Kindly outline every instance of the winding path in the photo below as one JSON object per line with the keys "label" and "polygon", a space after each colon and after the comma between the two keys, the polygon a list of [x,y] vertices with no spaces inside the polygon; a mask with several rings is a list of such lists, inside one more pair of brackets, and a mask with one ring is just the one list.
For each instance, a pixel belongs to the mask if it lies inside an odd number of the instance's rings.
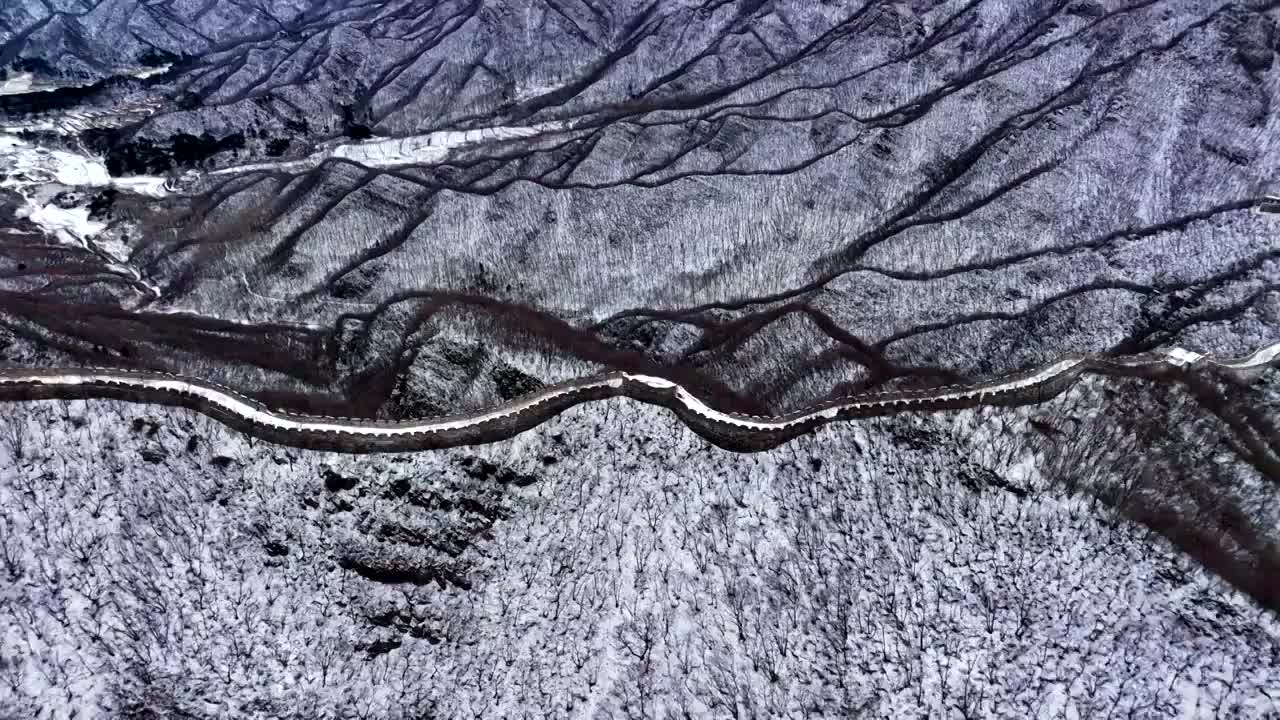
{"label": "winding path", "polygon": [[866,393],[822,402],[808,408],[778,416],[743,415],[718,411],[679,385],[658,377],[619,372],[562,383],[488,410],[429,419],[392,422],[289,413],[273,410],[233,389],[205,381],[165,373],[99,368],[67,369],[0,369],[0,401],[107,398],[191,408],[255,437],[290,446],[348,452],[411,451],[490,442],[510,438],[580,403],[622,396],[669,408],[697,433],[724,448],[740,451],[765,450],[834,421],[912,411],[958,409],[982,405],[1021,405],[1041,402],[1062,392],[1084,373],[1173,379],[1189,371],[1210,370],[1242,383],[1255,382],[1267,369],[1280,364],[1279,341],[1241,358],[1220,359],[1177,348],[1139,355],[1071,354],[1039,367],[971,384],[919,390]]}

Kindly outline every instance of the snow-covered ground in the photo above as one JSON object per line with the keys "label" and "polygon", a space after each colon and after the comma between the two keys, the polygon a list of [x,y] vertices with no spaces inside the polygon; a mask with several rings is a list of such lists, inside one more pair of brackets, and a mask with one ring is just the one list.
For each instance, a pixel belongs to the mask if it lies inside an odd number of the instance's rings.
{"label": "snow-covered ground", "polygon": [[[88,247],[91,239],[106,227],[106,223],[90,220],[90,210],[86,207],[62,208],[52,204],[41,205],[29,204],[16,211],[17,217],[30,220],[47,233],[66,244]],[[127,254],[121,256],[110,251],[122,252],[121,248],[113,248],[104,244],[102,249],[117,260],[122,261],[127,260]]]}
{"label": "snow-covered ground", "polygon": [[53,203],[52,197],[63,190],[93,190],[110,188],[157,198],[167,194],[165,178],[142,176],[123,178],[112,178],[102,160],[88,155],[39,147],[13,135],[0,134],[0,187],[16,191],[25,201],[25,205],[17,210],[17,215],[30,220],[51,236],[63,242],[88,248],[92,246],[121,263],[128,261],[128,249],[117,243],[95,243],[94,238],[107,226],[103,223],[91,220],[87,206],[65,208]]}
{"label": "snow-covered ground", "polygon": [[554,121],[526,127],[494,127],[455,131],[451,130],[438,131],[422,135],[339,145],[332,152],[333,157],[349,159],[371,167],[387,167],[436,164],[448,157],[450,150],[481,144],[531,138],[571,130],[571,123]]}
{"label": "snow-covered ground", "polygon": [[25,188],[43,184],[54,184],[69,188],[111,188],[158,198],[167,195],[166,178],[154,176],[135,176],[124,178],[112,178],[101,158],[92,155],[44,148],[32,144],[14,135],[0,134],[0,171],[5,175],[4,186]]}
{"label": "snow-covered ground", "polygon": [[132,71],[127,73],[138,79],[146,79],[152,77],[157,76],[169,71],[172,67],[171,63],[166,63],[153,68],[144,68]]}
{"label": "snow-covered ground", "polygon": [[145,279],[137,269],[129,265],[131,250],[117,235],[106,233],[107,223],[90,218],[88,194],[72,205],[57,197],[65,191],[90,191],[110,189],[157,198],[168,195],[166,178],[141,176],[113,179],[100,158],[85,154],[39,147],[16,136],[0,133],[0,188],[11,190],[23,199],[23,204],[15,210],[15,216],[31,221],[48,236],[64,244],[77,247],[99,255],[108,262],[108,269],[130,277],[156,297],[160,289]]}
{"label": "snow-covered ground", "polygon": [[33,73],[15,73],[0,82],[0,95],[10,95],[27,93],[33,89]]}

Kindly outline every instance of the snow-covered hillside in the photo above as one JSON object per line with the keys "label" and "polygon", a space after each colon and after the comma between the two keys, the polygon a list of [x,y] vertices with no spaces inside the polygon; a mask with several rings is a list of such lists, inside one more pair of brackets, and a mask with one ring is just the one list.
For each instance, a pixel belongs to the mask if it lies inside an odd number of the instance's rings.
{"label": "snow-covered hillside", "polygon": [[1253,360],[1280,361],[1280,0],[261,0],[0,0],[0,718],[298,718],[1265,718],[1280,720],[1280,376]]}
{"label": "snow-covered hillside", "polygon": [[[759,717],[1274,717],[1280,700],[1280,625],[1272,615],[1149,532],[1117,517],[1094,498],[1109,466],[1074,467],[1070,473],[1090,495],[1069,496],[1061,471],[1068,449],[1088,448],[1069,429],[1107,421],[1130,386],[1090,382],[1043,408],[893,418],[831,427],[766,454],[736,455],[714,449],[659,409],[621,400],[581,407],[513,440],[489,446],[409,455],[348,456],[290,450],[252,441],[194,413],[111,402],[47,402],[8,406],[0,426],[0,628],[0,715],[7,717]],[[1148,397],[1153,428],[1176,419]],[[1121,433],[1108,436],[1108,448],[1124,453]]]}
{"label": "snow-covered hillside", "polygon": [[[398,0],[374,3],[274,0],[234,9],[204,0],[86,0],[78,5],[15,0],[0,4],[0,70],[16,78],[0,98],[0,124],[51,150],[87,148],[120,185],[183,173],[160,198],[127,191],[103,207],[94,241],[118,237],[101,256],[43,244],[73,232],[79,219],[51,213],[0,261],[0,302],[0,332],[17,335],[2,360],[25,366],[56,351],[74,366],[107,362],[201,376],[245,391],[309,398],[363,417],[395,416],[408,406],[477,411],[509,398],[491,370],[526,385],[614,370],[673,375],[748,414],[778,414],[861,389],[946,384],[1046,363],[1066,352],[1143,352],[1175,344],[1202,353],[1242,353],[1280,337],[1280,262],[1269,201],[1280,165],[1279,5],[1225,0],[986,0],[830,2]],[[29,204],[0,192],[0,211]]]}

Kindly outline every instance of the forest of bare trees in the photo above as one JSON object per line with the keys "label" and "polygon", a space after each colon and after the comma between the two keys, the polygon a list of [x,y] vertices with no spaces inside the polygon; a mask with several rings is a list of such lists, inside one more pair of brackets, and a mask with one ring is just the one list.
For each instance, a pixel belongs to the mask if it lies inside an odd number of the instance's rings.
{"label": "forest of bare trees", "polygon": [[[134,716],[433,717],[437,716],[820,717],[929,715],[958,717],[1153,716],[1263,717],[1274,706],[1277,626],[1265,584],[1274,550],[1274,478],[1221,456],[1254,445],[1180,386],[1089,382],[1050,404],[1019,410],[988,408],[947,415],[893,417],[827,429],[771,452],[740,456],[713,449],[661,411],[621,400],[576,408],[536,431],[494,446],[421,454],[356,457],[285,449],[247,439],[195,414],[108,402],[49,402],[18,406],[5,418],[1,476],[3,571],[5,713],[21,715],[48,704]],[[1273,398],[1270,383],[1247,393]],[[1151,463],[1132,463],[1136,447]]]}

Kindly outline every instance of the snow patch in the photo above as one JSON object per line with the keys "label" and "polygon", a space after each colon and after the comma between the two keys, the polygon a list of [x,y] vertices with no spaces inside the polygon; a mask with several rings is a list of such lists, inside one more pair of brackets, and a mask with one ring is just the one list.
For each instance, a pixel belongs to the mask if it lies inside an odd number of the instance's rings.
{"label": "snow patch", "polygon": [[164,64],[154,68],[145,68],[129,74],[139,79],[145,79],[162,74],[168,71],[173,65],[169,63]]}
{"label": "snow patch", "polygon": [[1244,369],[1259,368],[1272,364],[1280,355],[1280,342],[1279,342],[1260,349],[1243,359],[1235,362],[1221,363],[1232,368]]}
{"label": "snow patch", "polygon": [[6,95],[23,94],[31,91],[33,86],[33,73],[20,73],[10,77],[4,81],[0,81],[0,96]]}
{"label": "snow patch", "polygon": [[112,178],[101,158],[60,150],[53,150],[36,146],[12,135],[0,134],[0,171],[5,177],[0,186],[23,189],[42,184],[55,184],[73,188],[112,188],[153,197],[162,197],[168,194],[166,178],[153,176],[140,176],[124,178]]}
{"label": "snow patch", "polygon": [[1188,366],[1201,360],[1204,356],[1198,353],[1179,347],[1174,347],[1169,349],[1166,353],[1172,363],[1179,366]]}
{"label": "snow patch", "polygon": [[446,130],[402,138],[392,138],[340,145],[332,150],[332,157],[349,159],[371,167],[381,167],[440,163],[448,157],[449,150],[484,143],[536,137],[540,135],[570,129],[569,123],[554,121],[531,126],[515,127],[502,126],[458,131]]}
{"label": "snow patch", "polygon": [[[104,229],[107,224],[89,219],[89,210],[84,207],[65,209],[52,204],[46,205],[28,205],[18,209],[16,216],[30,220],[38,226],[47,234],[51,235],[68,244],[77,244],[87,248],[89,239]],[[127,259],[127,250],[124,258],[112,254],[116,259]]]}
{"label": "snow patch", "polygon": [[641,375],[625,374],[625,378],[656,389],[668,389],[675,388],[676,384],[665,379],[646,375]]}
{"label": "snow patch", "polygon": [[209,174],[214,175],[234,174],[255,171],[297,171],[313,167],[328,159],[345,159],[372,168],[436,165],[446,160],[453,149],[486,143],[536,137],[540,135],[572,129],[569,122],[553,121],[530,126],[514,127],[495,127],[466,130],[446,130],[405,137],[375,139],[354,143],[344,143],[322,148],[302,159],[248,164],[224,168]]}
{"label": "snow patch", "polygon": [[132,277],[158,296],[158,287],[142,282],[141,273],[127,265],[131,252],[122,240],[103,233],[108,224],[91,219],[87,205],[69,206],[53,199],[64,189],[87,189],[112,188],[149,197],[162,197],[168,193],[166,179],[157,177],[112,178],[101,158],[40,147],[12,135],[0,133],[0,188],[12,190],[23,199],[23,205],[14,212],[17,217],[28,219],[49,236],[64,244],[76,246],[103,256],[113,271]]}

